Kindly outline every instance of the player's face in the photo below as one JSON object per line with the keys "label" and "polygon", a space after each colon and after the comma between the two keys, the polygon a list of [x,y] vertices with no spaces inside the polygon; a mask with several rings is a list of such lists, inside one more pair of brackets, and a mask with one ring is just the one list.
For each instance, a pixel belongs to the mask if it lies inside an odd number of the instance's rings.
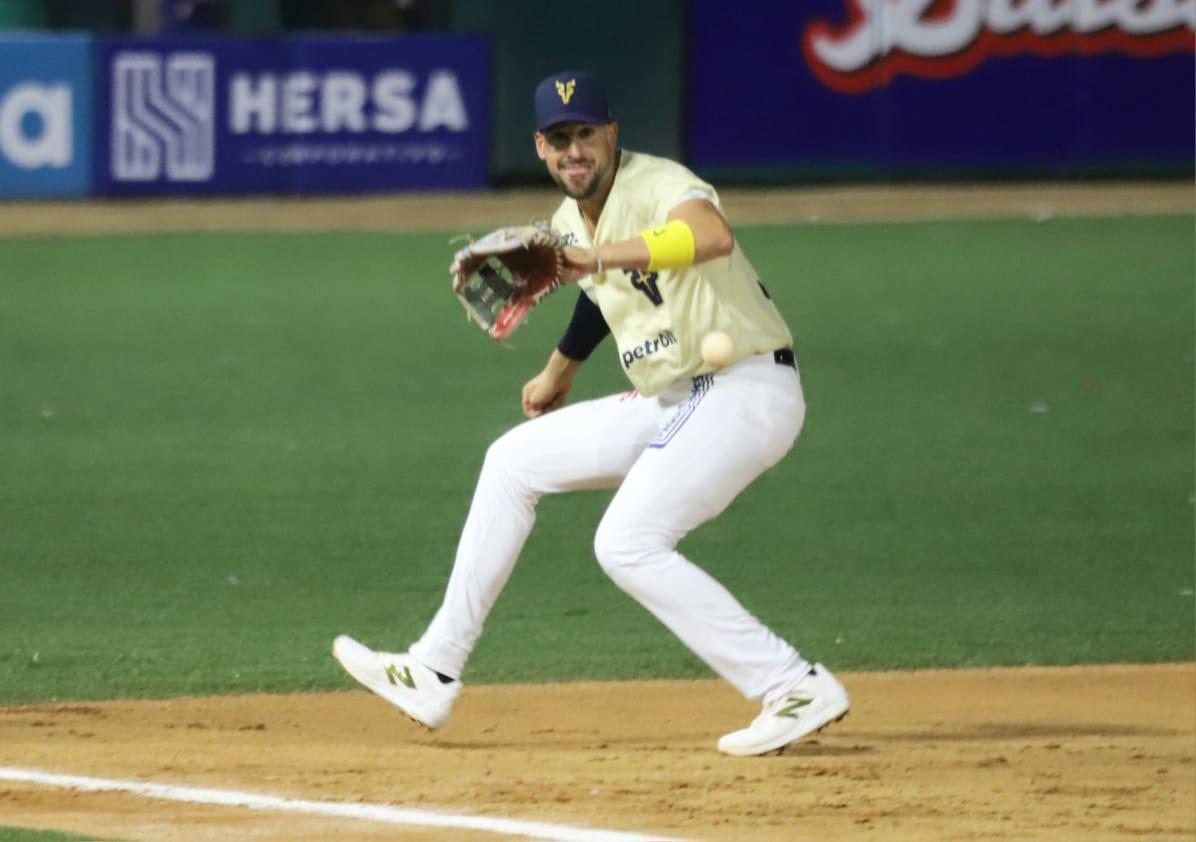
{"label": "player's face", "polygon": [[546,164],[549,173],[567,195],[578,200],[590,199],[602,189],[613,175],[618,125],[614,123],[599,125],[583,123],[562,123],[535,134],[537,154]]}

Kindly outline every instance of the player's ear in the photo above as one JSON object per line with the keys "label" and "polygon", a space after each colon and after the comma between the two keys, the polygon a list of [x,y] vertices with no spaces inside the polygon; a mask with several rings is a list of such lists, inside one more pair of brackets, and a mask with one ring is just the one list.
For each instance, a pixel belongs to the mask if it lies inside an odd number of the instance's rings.
{"label": "player's ear", "polygon": [[547,156],[546,150],[547,142],[545,136],[540,132],[538,131],[533,133],[534,142],[538,158],[541,160],[546,160]]}
{"label": "player's ear", "polygon": [[619,124],[617,121],[613,121],[607,125],[607,128],[610,133],[610,141],[612,145],[617,145],[617,141],[619,128]]}

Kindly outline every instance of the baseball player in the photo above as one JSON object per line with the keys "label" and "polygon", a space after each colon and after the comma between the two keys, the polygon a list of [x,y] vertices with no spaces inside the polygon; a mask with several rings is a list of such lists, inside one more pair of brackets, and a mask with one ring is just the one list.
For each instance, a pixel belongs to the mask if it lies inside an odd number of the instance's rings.
{"label": "baseball player", "polygon": [[[717,748],[732,755],[757,755],[777,750],[847,715],[849,695],[826,667],[811,663],[749,613],[725,588],[675,549],[684,535],[722,512],[745,487],[789,452],[803,424],[805,405],[789,330],[732,234],[715,189],[675,162],[620,148],[604,90],[593,73],[565,71],[546,78],[535,90],[535,150],[566,197],[551,220],[553,229],[567,235],[564,279],[581,287],[570,323],[543,370],[523,386],[522,407],[529,419],[493,442],[485,458],[443,603],[420,639],[405,653],[376,652],[343,635],[334,642],[334,655],[355,679],[428,728],[443,725],[460,690],[462,670],[532,528],[536,504],[542,495],[581,489],[618,488],[596,531],[593,550],[606,573],[723,678],[750,699],[763,699],[763,710],[748,726],[721,737]],[[565,406],[576,371],[609,332],[634,391]],[[715,371],[701,356],[702,339],[713,331],[728,335],[735,353]]]}

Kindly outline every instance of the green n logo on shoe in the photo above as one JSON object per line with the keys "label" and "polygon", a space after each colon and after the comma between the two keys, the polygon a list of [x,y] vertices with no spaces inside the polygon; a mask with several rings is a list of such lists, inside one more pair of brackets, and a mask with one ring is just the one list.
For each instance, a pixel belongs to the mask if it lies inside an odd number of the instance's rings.
{"label": "green n logo on shoe", "polygon": [[798,710],[812,703],[812,699],[791,699],[791,704],[779,711],[777,715],[793,718],[799,718],[801,714]]}
{"label": "green n logo on shoe", "polygon": [[388,664],[385,671],[388,680],[392,685],[396,685],[400,682],[411,690],[416,688],[415,682],[411,674],[410,667],[404,666],[401,672],[394,664]]}

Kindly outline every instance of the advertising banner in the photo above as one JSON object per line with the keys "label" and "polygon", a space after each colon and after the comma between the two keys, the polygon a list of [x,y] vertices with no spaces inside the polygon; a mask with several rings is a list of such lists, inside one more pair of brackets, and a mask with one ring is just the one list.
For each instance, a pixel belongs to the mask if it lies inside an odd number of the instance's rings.
{"label": "advertising banner", "polygon": [[97,193],[110,195],[249,193],[328,193],[483,187],[488,179],[491,68],[489,43],[485,39],[456,36],[412,36],[403,38],[238,40],[228,39],[103,39],[97,42],[97,131],[95,166]]}
{"label": "advertising banner", "polygon": [[82,37],[0,37],[0,197],[81,196],[89,192],[91,177],[91,83],[90,40]]}
{"label": "advertising banner", "polygon": [[1196,0],[853,0],[756,0],[751,17],[718,0],[696,0],[692,3],[687,142],[690,163],[700,169],[776,169],[807,174],[1021,172],[1044,173],[1190,171],[1193,166],[1196,32]]}

